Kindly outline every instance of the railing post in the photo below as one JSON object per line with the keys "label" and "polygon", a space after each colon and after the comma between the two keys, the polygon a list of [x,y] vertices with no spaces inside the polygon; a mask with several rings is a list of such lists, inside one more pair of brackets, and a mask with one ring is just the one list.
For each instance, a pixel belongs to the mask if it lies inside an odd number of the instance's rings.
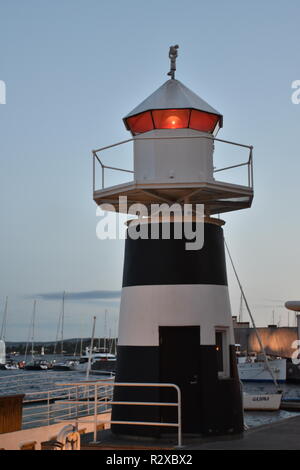
{"label": "railing post", "polygon": [[253,190],[254,185],[253,176],[253,149],[252,145],[250,149],[251,157],[251,187]]}
{"label": "railing post", "polygon": [[70,403],[69,402],[68,412],[69,410],[69,415],[71,418],[72,414],[72,410],[71,397],[71,389],[69,389],[68,394],[68,399]]}
{"label": "railing post", "polygon": [[90,386],[88,385],[87,389],[87,393],[88,407],[88,413],[90,416],[90,395],[92,392],[92,388],[89,388],[93,386]]}
{"label": "railing post", "polygon": [[251,149],[250,149],[249,153],[248,166],[247,164],[248,174],[248,187],[251,188],[251,176],[250,172],[251,166]]}
{"label": "railing post", "polygon": [[76,418],[75,422],[76,430],[77,432],[79,428],[78,415],[78,384],[76,384]]}
{"label": "railing post", "polygon": [[97,384],[95,384],[94,387],[94,439],[93,443],[96,443],[100,441],[97,441],[97,413],[98,403],[97,388]]}
{"label": "railing post", "polygon": [[50,391],[48,391],[47,396],[47,415],[48,427],[50,424]]}
{"label": "railing post", "polygon": [[93,192],[95,192],[95,154],[96,153],[92,152],[93,158]]}
{"label": "railing post", "polygon": [[178,447],[182,447],[182,424],[181,405],[181,391],[179,387],[175,387],[177,388],[178,402]]}

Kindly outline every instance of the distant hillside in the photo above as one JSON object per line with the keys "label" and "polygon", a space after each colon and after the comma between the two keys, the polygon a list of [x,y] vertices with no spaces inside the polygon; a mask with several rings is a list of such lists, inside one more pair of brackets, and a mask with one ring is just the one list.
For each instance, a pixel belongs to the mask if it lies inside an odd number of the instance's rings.
{"label": "distant hillside", "polygon": [[[79,354],[80,349],[85,350],[85,348],[90,346],[91,338],[72,338],[68,339],[63,339],[63,351],[70,354],[76,352]],[[57,341],[34,341],[34,351],[40,352],[43,347],[45,354],[52,354],[56,349],[56,353],[61,352],[61,340]],[[20,354],[24,354],[26,349],[27,341],[6,341],[6,352],[9,354],[16,352]],[[100,348],[104,348],[105,342],[105,338],[95,338],[94,341],[94,347]],[[106,339],[106,345],[108,346],[108,341],[115,343],[115,339],[110,340]],[[28,347],[28,351],[31,351],[31,342],[29,342]]]}

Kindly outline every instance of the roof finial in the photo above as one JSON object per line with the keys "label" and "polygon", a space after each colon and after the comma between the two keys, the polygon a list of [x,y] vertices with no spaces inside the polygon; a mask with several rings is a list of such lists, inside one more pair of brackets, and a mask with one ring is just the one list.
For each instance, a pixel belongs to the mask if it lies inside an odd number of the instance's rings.
{"label": "roof finial", "polygon": [[169,53],[169,57],[171,62],[170,66],[170,70],[167,75],[171,76],[171,80],[175,78],[176,64],[176,59],[178,55],[178,51],[177,50],[179,47],[179,45],[173,45],[175,46],[170,46]]}

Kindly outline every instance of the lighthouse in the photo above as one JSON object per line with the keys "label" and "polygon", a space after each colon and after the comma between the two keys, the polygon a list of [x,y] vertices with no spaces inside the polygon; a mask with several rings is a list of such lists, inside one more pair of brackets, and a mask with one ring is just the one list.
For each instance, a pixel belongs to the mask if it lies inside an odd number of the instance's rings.
{"label": "lighthouse", "polygon": [[[94,176],[94,200],[98,205],[107,204],[120,211],[120,197],[129,204],[140,204],[150,211],[132,222],[137,234],[137,226],[141,236],[130,237],[130,227],[126,239],[120,312],[117,359],[116,383],[133,383],[132,387],[115,387],[114,402],[173,402],[177,400],[174,391],[157,387],[134,387],[134,383],[157,384],[175,384],[180,388],[182,399],[182,424],[184,433],[207,435],[237,434],[243,431],[242,399],[235,354],[235,346],[225,260],[223,224],[220,214],[250,207],[253,199],[252,147],[220,139],[216,136],[223,125],[223,115],[175,78],[178,45],[171,47],[169,54],[171,65],[168,80],[123,118],[126,129],[131,133],[133,144],[133,180],[119,185],[97,189]],[[176,422],[176,408],[164,406],[137,406],[114,404],[112,412],[112,431],[119,435],[160,437],[172,428],[130,425],[130,421],[141,422]],[[247,161],[219,169],[214,166],[215,142],[237,146],[247,153]],[[235,167],[245,167],[248,177],[248,184],[223,180],[221,174]],[[195,234],[200,227],[203,238],[202,243],[193,245],[184,228],[187,218]],[[170,209],[175,204],[182,208],[182,217],[172,213],[166,222],[159,212],[158,204]],[[94,162],[102,164],[102,172],[107,168],[101,160],[104,149],[94,150]],[[202,217],[197,219],[198,209],[202,207]],[[150,209],[154,204],[156,209],[151,218]]]}

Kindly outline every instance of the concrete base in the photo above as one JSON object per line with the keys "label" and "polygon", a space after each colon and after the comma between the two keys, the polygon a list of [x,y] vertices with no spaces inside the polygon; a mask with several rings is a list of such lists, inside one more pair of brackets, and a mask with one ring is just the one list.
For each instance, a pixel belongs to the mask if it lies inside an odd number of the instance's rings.
{"label": "concrete base", "polygon": [[[240,435],[221,437],[203,438],[199,437],[183,436],[183,447],[184,451],[191,450],[300,450],[300,442],[299,438],[300,432],[300,416],[298,415],[274,423],[253,428]],[[176,450],[176,444],[173,435],[173,439],[155,439],[151,440],[135,441],[123,437],[119,439],[108,430],[100,433],[101,444],[94,446],[89,443],[89,439],[92,440],[93,436],[86,435],[82,437],[82,449],[106,450],[151,450]]]}

